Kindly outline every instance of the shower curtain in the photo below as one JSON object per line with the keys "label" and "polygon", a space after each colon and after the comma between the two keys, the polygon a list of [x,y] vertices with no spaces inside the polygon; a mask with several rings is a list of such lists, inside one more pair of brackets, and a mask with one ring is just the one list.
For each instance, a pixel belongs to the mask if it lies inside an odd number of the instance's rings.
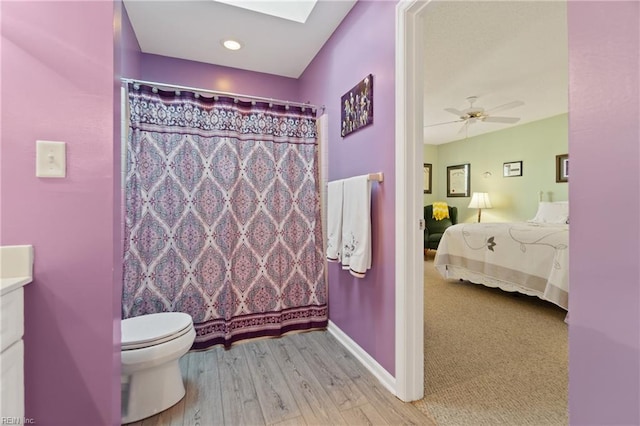
{"label": "shower curtain", "polygon": [[325,282],[318,174],[318,147],[315,115],[310,108],[288,107],[255,101],[248,102],[222,96],[210,98],[189,92],[166,91],[139,84],[128,84],[129,131],[126,150],[123,318],[159,312],[187,312],[193,317],[197,335],[193,348],[199,349],[249,338],[280,335],[288,331],[327,327],[327,290]]}

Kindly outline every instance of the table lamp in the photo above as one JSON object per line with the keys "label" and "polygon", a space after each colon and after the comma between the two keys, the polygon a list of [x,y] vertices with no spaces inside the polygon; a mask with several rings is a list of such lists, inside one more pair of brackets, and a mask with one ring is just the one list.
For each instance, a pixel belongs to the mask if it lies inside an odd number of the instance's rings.
{"label": "table lamp", "polygon": [[481,220],[481,209],[489,209],[493,207],[490,201],[488,193],[480,192],[473,192],[471,200],[467,208],[478,208],[478,224]]}

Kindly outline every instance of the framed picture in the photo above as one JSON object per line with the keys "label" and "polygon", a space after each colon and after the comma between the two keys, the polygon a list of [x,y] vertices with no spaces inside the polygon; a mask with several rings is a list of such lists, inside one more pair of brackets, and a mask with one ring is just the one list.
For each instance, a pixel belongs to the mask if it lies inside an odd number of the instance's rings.
{"label": "framed picture", "polygon": [[353,132],[373,123],[373,75],[369,74],[368,76],[341,97],[341,136],[344,137]]}
{"label": "framed picture", "polygon": [[432,164],[427,163],[423,163],[423,190],[424,194],[431,194],[432,192]]}
{"label": "framed picture", "polygon": [[564,182],[568,182],[569,172],[569,161],[568,154],[556,155],[556,182],[560,183]]}
{"label": "framed picture", "polygon": [[462,165],[448,166],[447,169],[447,197],[470,197],[470,164],[460,164]]}
{"label": "framed picture", "polygon": [[511,177],[522,176],[523,169],[522,171],[523,161],[516,161],[514,162],[507,162],[503,163],[503,177]]}

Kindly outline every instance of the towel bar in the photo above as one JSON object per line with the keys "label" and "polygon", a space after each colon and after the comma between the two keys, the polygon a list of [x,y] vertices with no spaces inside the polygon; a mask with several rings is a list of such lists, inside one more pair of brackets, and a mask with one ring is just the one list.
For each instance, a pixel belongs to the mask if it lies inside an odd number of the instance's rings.
{"label": "towel bar", "polygon": [[377,172],[379,173],[372,173],[368,175],[368,180],[371,181],[383,182],[383,173],[381,172]]}

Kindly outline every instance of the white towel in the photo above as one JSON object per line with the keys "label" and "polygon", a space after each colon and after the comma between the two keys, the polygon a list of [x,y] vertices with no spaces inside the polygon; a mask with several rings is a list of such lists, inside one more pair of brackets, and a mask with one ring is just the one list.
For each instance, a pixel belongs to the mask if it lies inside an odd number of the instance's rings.
{"label": "white towel", "polygon": [[371,216],[370,212],[371,184],[367,175],[363,175],[344,180],[343,199],[342,248],[342,269],[349,269],[350,273],[359,278],[364,278],[366,272],[371,266]]}
{"label": "white towel", "polygon": [[328,183],[327,198],[327,260],[331,262],[341,262],[341,248],[343,212],[343,180],[337,180]]}

